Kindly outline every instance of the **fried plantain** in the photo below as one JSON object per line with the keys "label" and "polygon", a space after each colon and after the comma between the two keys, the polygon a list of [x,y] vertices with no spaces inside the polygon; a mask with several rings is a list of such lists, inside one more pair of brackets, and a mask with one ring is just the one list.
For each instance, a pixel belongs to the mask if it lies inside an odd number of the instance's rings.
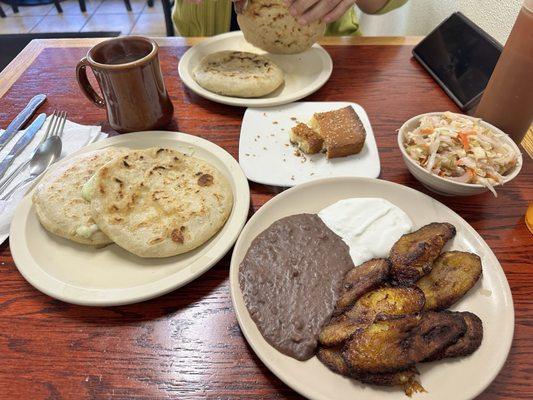
{"label": "fried plantain", "polygon": [[384,287],[367,293],[358,299],[351,309],[347,310],[344,314],[333,318],[328,324],[323,327],[319,335],[319,342],[325,346],[334,346],[342,344],[345,341],[359,329],[363,329],[374,321],[375,317],[379,315],[402,315],[418,313],[424,307],[425,299],[423,292],[417,287]]}
{"label": "fried plantain", "polygon": [[417,286],[411,287],[385,287],[374,290],[362,296],[351,309],[346,311],[344,315],[354,319],[365,319],[372,322],[377,315],[401,315],[418,313],[424,307],[425,301],[425,295]]}
{"label": "fried plantain", "polygon": [[346,342],[342,352],[343,357],[351,372],[357,374],[394,372],[412,367],[418,362],[427,359],[444,348],[455,342],[466,330],[466,324],[462,318],[458,318],[448,313],[427,312],[419,315],[410,315],[399,317],[391,317],[375,322],[365,329],[359,330]]}
{"label": "fried plantain", "polygon": [[365,373],[363,374],[355,374],[350,371],[342,355],[341,347],[333,347],[331,348],[319,348],[317,355],[318,359],[331,370],[336,373],[356,379],[363,383],[384,386],[401,386],[408,396],[416,392],[425,391],[416,379],[418,372],[414,366],[405,370],[388,373],[374,374]]}
{"label": "fried plantain", "polygon": [[446,358],[452,358],[470,355],[480,347],[483,337],[483,327],[481,319],[473,313],[467,312],[449,312],[452,314],[463,319],[466,324],[466,332],[454,343],[435,354],[429,359],[424,361],[434,361]]}
{"label": "fried plantain", "polygon": [[368,326],[371,322],[363,320],[358,321],[342,315],[333,319],[326,325],[322,329],[319,335],[318,340],[321,345],[328,347],[340,345],[344,343],[348,339],[359,329],[363,329]]}
{"label": "fried plantain", "polygon": [[372,259],[354,268],[347,273],[343,280],[342,291],[335,308],[334,315],[340,314],[348,307],[352,306],[357,299],[374,288],[379,286],[387,280],[389,276],[390,264],[389,260],[385,259]]}
{"label": "fried plantain", "polygon": [[332,371],[336,373],[341,375],[348,376],[350,372],[348,367],[342,356],[341,350],[341,346],[336,347],[319,347],[319,348],[316,354],[318,359]]}
{"label": "fried plantain", "polygon": [[417,282],[417,286],[423,291],[426,298],[425,310],[438,310],[447,308],[465,295],[475,284],[481,275],[482,271],[482,265],[479,256],[471,253],[456,251],[449,251],[441,254],[436,260],[430,273],[422,278]]}
{"label": "fried plantain", "polygon": [[393,246],[390,253],[390,259],[392,263],[391,270],[391,277],[394,283],[401,285],[410,285],[414,283],[430,271],[434,260],[436,259],[447,241],[454,237],[456,233],[455,227],[448,223],[431,223],[416,231],[402,236]]}

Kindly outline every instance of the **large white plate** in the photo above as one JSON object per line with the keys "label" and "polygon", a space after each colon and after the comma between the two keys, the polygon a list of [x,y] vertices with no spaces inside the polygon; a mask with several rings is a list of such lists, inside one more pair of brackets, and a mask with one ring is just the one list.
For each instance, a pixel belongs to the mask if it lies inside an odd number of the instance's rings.
{"label": "large white plate", "polygon": [[362,384],[331,372],[314,357],[304,363],[284,355],[273,348],[264,340],[250,316],[244,304],[238,278],[239,266],[252,240],[275,221],[286,216],[301,213],[316,213],[324,207],[338,200],[351,197],[382,197],[402,208],[410,217],[417,228],[433,221],[448,221],[457,227],[457,235],[447,248],[474,252],[482,258],[483,276],[473,289],[452,308],[458,310],[468,310],[478,315],[484,323],[484,337],[481,346],[476,352],[467,357],[418,365],[421,375],[421,383],[429,393],[413,394],[413,399],[450,400],[471,399],[483,391],[496,376],[506,360],[512,341],[514,326],[514,313],[511,293],[504,273],[495,255],[476,231],[462,218],[446,206],[419,192],[395,183],[365,178],[331,178],[299,185],[280,194],[265,204],[249,221],[242,231],[233,251],[230,272],[231,294],[238,321],[246,338],[255,352],[270,370],[288,385],[301,394],[311,399],[322,400],[341,400],[352,399],[379,400],[407,398],[400,389],[384,388]]}
{"label": "large white plate", "polygon": [[229,180],[233,189],[234,205],[228,220],[222,229],[206,243],[193,251],[178,256],[161,259],[144,259],[133,255],[116,245],[110,245],[100,250],[72,242],[49,233],[40,225],[31,201],[31,192],[20,202],[12,221],[10,235],[10,247],[16,266],[27,281],[39,290],[52,297],[71,303],[84,305],[103,306],[126,304],[142,301],[167,293],[191,281],[206,271],[225,255],[235,241],[246,220],[249,208],[249,188],[247,180],[235,159],[219,146],[198,137],[176,132],[150,131],[128,134],[106,139],[85,147],[73,155],[114,146],[123,146],[131,148],[145,148],[157,146],[172,148],[208,161],[222,172]]}
{"label": "large white plate", "polygon": [[[365,110],[359,104],[347,102],[299,102],[266,110],[248,108],[244,115],[241,129],[239,147],[239,162],[249,180],[259,183],[276,186],[291,187],[306,182],[322,178],[346,176],[377,178],[380,173],[380,162],[378,150],[371,125]],[[297,121],[308,122],[314,113],[334,110],[350,105],[355,110],[367,133],[364,146],[360,153],[346,157],[327,159],[323,153],[308,155],[302,154],[296,157],[295,152],[296,148],[290,144],[289,135],[291,128],[296,125]]]}
{"label": "large white plate", "polygon": [[332,74],[333,64],[330,56],[320,45],[316,44],[310,49],[302,53],[291,55],[268,54],[268,57],[278,65],[284,72],[285,84],[269,95],[259,98],[242,98],[219,95],[203,88],[194,80],[192,71],[206,55],[219,51],[230,50],[246,51],[259,54],[267,54],[262,50],[257,48],[246,42],[242,33],[238,31],[214,36],[190,48],[180,59],[178,68],[179,76],[186,86],[199,95],[213,101],[230,105],[246,107],[269,107],[293,102],[311,94],[323,86]]}

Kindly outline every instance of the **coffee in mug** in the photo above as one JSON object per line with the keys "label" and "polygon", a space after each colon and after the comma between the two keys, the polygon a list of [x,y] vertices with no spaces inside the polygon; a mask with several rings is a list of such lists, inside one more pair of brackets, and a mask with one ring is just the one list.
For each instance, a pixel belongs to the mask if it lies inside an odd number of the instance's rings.
{"label": "coffee in mug", "polygon": [[[158,46],[153,40],[138,36],[130,36],[112,39],[99,43],[89,50],[86,56],[77,64],[76,73],[78,82],[85,96],[97,106],[102,108],[106,108],[109,122],[112,128],[121,133],[136,131],[150,130],[162,128],[170,123],[173,115],[173,107],[165,88],[158,57]],[[92,69],[102,93],[102,97],[95,91],[88,80],[86,70],[88,66]]]}

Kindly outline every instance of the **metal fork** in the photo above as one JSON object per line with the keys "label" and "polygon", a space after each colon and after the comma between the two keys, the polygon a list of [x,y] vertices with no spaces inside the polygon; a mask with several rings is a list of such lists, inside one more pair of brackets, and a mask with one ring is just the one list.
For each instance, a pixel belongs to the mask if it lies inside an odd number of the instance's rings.
{"label": "metal fork", "polygon": [[[62,135],[67,116],[66,112],[61,112],[54,111],[51,118],[46,130],[45,134],[36,147],[34,152],[30,158],[19,166],[0,183],[0,193],[2,193],[8,186],[30,163],[33,156],[37,150],[49,137],[54,136],[58,136],[60,139]],[[23,181],[14,187],[10,192],[5,195],[2,199],[7,198],[18,188],[27,182]]]}

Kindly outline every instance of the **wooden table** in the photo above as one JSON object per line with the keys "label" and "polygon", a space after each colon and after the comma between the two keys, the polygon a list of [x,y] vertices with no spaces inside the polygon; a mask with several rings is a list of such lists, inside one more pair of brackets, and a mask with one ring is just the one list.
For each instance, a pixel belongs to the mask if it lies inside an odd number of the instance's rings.
{"label": "wooden table", "polygon": [[[0,399],[70,399],[75,398],[174,399],[292,399],[301,398],[265,368],[243,338],[231,305],[228,277],[229,255],[201,277],[182,288],[160,298],[134,305],[109,308],[93,308],[74,306],[52,299],[32,288],[17,271],[10,253],[9,243],[0,246]],[[307,99],[314,101],[354,101],[365,107],[373,126],[382,161],[381,178],[406,185],[429,194],[459,213],[477,230],[492,248],[503,266],[512,290],[516,314],[515,338],[507,363],[495,381],[479,398],[486,399],[527,399],[533,395],[533,271],[531,267],[533,240],[523,221],[528,201],[533,200],[533,172],[531,159],[525,155],[525,165],[520,176],[499,190],[497,199],[489,193],[469,198],[440,197],[428,192],[406,171],[396,144],[396,131],[405,120],[419,113],[441,110],[457,110],[455,105],[411,57],[411,49],[417,38],[328,38],[324,43],[334,62],[334,70],[328,84]],[[110,133],[104,112],[90,104],[81,94],[74,77],[75,64],[97,40],[33,41],[0,76],[0,126],[5,127],[32,96],[43,91],[49,97],[41,111],[66,110],[73,121],[84,124],[100,124]],[[220,105],[203,99],[184,88],[178,77],[177,60],[194,40],[161,39],[161,63],[167,86],[175,106],[175,118],[171,128],[210,139],[237,157],[239,132],[243,109]],[[282,190],[251,183],[253,211]]]}

